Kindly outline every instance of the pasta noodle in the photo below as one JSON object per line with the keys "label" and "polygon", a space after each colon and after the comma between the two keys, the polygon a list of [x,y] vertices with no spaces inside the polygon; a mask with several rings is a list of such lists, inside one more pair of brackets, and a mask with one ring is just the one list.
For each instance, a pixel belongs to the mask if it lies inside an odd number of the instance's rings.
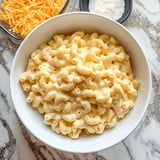
{"label": "pasta noodle", "polygon": [[127,113],[134,107],[134,102],[137,96],[137,92],[140,84],[139,80],[135,79],[132,70],[130,62],[130,56],[125,51],[116,38],[106,34],[92,33],[90,34],[83,31],[77,31],[70,35],[55,34],[52,39],[46,43],[41,45],[38,49],[31,54],[26,71],[20,75],[20,81],[22,88],[27,94],[27,102],[32,105],[32,107],[37,109],[40,113],[44,114],[44,123],[51,126],[52,130],[59,134],[67,135],[74,139],[78,138],[82,132],[89,134],[102,134],[105,129],[109,129],[115,126],[120,119],[124,118]]}

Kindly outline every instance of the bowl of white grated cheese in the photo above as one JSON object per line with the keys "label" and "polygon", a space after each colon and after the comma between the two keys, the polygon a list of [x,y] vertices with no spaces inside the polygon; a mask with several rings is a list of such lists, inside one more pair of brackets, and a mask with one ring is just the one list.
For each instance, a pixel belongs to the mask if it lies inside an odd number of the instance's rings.
{"label": "bowl of white grated cheese", "polygon": [[80,0],[79,6],[81,11],[85,11],[94,13],[99,14],[104,16],[115,20],[119,22],[119,23],[123,23],[128,18],[131,13],[133,5],[133,1],[131,0],[100,0]]}

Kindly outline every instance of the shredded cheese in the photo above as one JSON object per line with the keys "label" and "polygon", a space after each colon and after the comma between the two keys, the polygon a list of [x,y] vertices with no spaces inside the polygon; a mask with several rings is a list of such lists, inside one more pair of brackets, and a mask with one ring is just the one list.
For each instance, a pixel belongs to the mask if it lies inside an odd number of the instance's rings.
{"label": "shredded cheese", "polygon": [[65,0],[4,0],[2,4],[1,3],[0,16],[0,20],[7,22],[10,26],[13,32],[22,37],[26,37],[26,36],[31,30],[44,21],[58,14],[59,14],[62,9],[63,5],[64,7]]}

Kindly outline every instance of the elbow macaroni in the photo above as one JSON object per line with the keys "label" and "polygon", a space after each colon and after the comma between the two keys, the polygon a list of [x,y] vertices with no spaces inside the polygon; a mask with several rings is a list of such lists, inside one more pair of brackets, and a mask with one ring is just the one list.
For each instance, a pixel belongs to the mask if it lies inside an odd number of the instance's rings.
{"label": "elbow macaroni", "polygon": [[130,63],[130,58],[128,54],[126,54],[124,48],[120,46],[116,38],[113,37],[106,34],[102,34],[94,33],[90,34],[83,31],[77,31],[70,35],[57,34],[53,36],[53,39],[48,42],[43,44],[35,51],[31,54],[26,71],[20,75],[20,83],[23,89],[27,94],[26,101],[39,111],[40,113],[44,114],[44,120],[45,124],[50,125],[55,132],[59,134],[67,135],[72,138],[78,138],[82,132],[89,134],[100,134],[104,132],[105,128],[108,129],[114,127],[120,119],[121,119],[133,108],[139,86],[139,81],[135,79],[132,70]]}

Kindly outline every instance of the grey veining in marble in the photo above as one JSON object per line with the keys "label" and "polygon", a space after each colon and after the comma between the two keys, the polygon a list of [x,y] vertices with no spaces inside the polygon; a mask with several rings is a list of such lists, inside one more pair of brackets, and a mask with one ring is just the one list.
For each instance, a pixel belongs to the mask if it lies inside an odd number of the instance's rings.
{"label": "grey veining in marble", "polygon": [[[118,160],[160,160],[160,0],[134,0],[134,6],[133,11],[131,15],[128,19],[123,25],[133,34],[140,43],[146,54],[151,68],[153,84],[152,87],[152,94],[148,108],[148,109],[142,121],[133,133],[122,142],[106,150],[101,151],[97,153],[81,154],[75,154],[63,152],[52,148],[47,146],[38,140],[28,131],[17,117],[11,100],[9,86],[9,76],[12,63],[14,57],[18,46],[11,41],[7,37],[4,33],[0,32],[0,160]],[[70,10],[77,11],[79,10],[78,5],[78,1],[74,0],[69,0],[73,2],[66,11]]]}

